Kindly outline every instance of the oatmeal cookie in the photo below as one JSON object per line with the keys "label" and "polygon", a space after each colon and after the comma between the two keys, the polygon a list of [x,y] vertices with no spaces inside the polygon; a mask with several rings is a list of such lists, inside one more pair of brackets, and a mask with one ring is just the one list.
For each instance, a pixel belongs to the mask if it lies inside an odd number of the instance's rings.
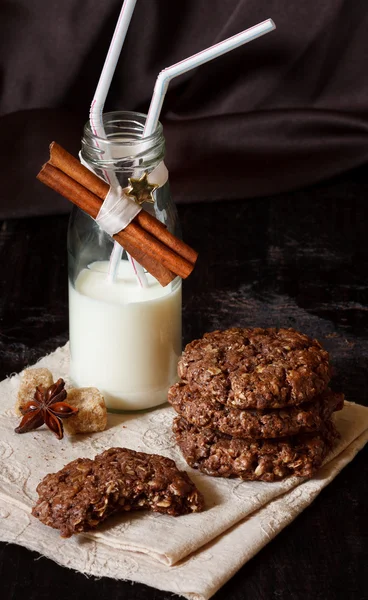
{"label": "oatmeal cookie", "polygon": [[188,384],[177,383],[169,389],[168,400],[178,414],[182,416],[189,422],[199,428],[205,427],[217,431],[239,438],[273,438],[289,436],[318,430],[334,411],[342,409],[344,401],[344,396],[327,390],[312,402],[296,406],[291,406],[286,409],[261,410],[247,409],[242,410],[221,404],[209,394],[203,394],[197,389],[192,390]]}
{"label": "oatmeal cookie", "polygon": [[208,475],[220,477],[238,477],[244,480],[259,480],[270,482],[283,479],[291,475],[310,477],[319,468],[338,435],[337,431],[331,421],[326,422],[321,430],[312,434],[305,434],[298,436],[268,440],[238,439],[206,429],[198,429],[181,417],[175,417],[173,428],[177,442],[188,464]]}
{"label": "oatmeal cookie", "polygon": [[80,458],[71,462],[58,472],[46,476],[37,487],[39,498],[31,513],[45,524],[54,528],[59,529],[62,537],[69,537],[76,533],[93,529],[110,515],[119,511],[147,509],[175,516],[203,510],[204,503],[203,498],[186,473],[178,470],[173,460],[159,455],[148,454],[123,448],[111,448],[92,459]]}
{"label": "oatmeal cookie", "polygon": [[220,402],[240,409],[253,408],[259,409],[280,408],[291,405],[298,405],[316,399],[321,392],[325,390],[330,379],[329,355],[317,341],[292,329],[258,328],[252,329],[235,328],[227,330],[213,332],[204,335],[203,339],[195,340],[187,345],[178,365],[179,376],[192,387],[210,393]]}

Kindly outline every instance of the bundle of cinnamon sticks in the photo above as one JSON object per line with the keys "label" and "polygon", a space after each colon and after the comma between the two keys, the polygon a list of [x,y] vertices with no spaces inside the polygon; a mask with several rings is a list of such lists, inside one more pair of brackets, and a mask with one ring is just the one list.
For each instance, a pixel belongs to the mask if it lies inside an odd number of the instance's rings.
{"label": "bundle of cinnamon sticks", "polygon": [[[174,279],[178,275],[185,279],[192,271],[198,256],[197,252],[179,239],[172,235],[160,221],[142,209],[131,223],[112,237],[136,260],[164,286]],[[109,185],[96,175],[85,167],[56,142],[52,142],[50,146],[50,159],[42,168],[37,178],[83,210],[93,218],[96,218],[102,203],[109,191]]]}

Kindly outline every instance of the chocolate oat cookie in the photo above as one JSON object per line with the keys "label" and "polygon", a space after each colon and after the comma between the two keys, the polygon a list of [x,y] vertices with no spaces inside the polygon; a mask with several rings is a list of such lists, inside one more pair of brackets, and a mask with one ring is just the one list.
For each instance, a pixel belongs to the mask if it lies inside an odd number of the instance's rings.
{"label": "chocolate oat cookie", "polygon": [[192,387],[212,394],[218,401],[241,409],[250,408],[264,409],[271,408],[280,408],[291,405],[297,405],[316,399],[321,392],[325,390],[330,379],[329,355],[317,341],[292,329],[259,328],[251,329],[234,328],[228,330],[209,333],[187,345],[178,365],[179,376]]}
{"label": "chocolate oat cookie", "polygon": [[221,404],[209,394],[205,394],[196,389],[192,389],[188,384],[177,383],[169,389],[168,400],[178,414],[182,416],[189,422],[199,428],[205,427],[217,431],[239,438],[274,438],[294,435],[318,430],[334,411],[342,409],[344,401],[343,395],[327,390],[312,402],[290,407],[286,409],[261,410],[247,409],[242,410]]}
{"label": "chocolate oat cookie", "polygon": [[73,461],[56,473],[47,475],[37,487],[39,498],[31,513],[45,524],[60,530],[61,537],[69,537],[73,534],[93,529],[110,515],[119,511],[147,509],[176,516],[202,510],[204,506],[203,498],[185,472],[179,470],[171,459],[158,455],[144,453],[122,448],[112,448],[99,455],[93,460],[82,458]]}
{"label": "chocolate oat cookie", "polygon": [[188,464],[209,475],[221,477],[238,477],[244,480],[260,480],[269,482],[282,479],[292,475],[311,477],[320,466],[338,435],[337,431],[331,421],[327,422],[320,431],[310,434],[272,440],[239,439],[215,432],[209,429],[199,429],[189,423],[183,417],[175,417],[173,428],[177,442]]}

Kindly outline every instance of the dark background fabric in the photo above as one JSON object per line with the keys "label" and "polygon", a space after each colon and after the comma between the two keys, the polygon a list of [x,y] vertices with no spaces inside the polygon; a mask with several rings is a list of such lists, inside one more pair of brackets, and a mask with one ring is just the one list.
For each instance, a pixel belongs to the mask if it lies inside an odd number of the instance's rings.
{"label": "dark background fabric", "polygon": [[[174,199],[179,202],[250,198],[295,189],[333,176],[368,162],[368,0],[299,0],[295,2],[275,0],[138,0],[105,109],[147,111],[156,77],[160,70],[269,17],[273,18],[277,27],[275,31],[171,82],[161,115],[167,144],[167,162]],[[70,209],[69,204],[35,180],[35,176],[48,154],[48,145],[54,138],[74,154],[78,153],[83,128],[121,6],[121,0],[62,0],[0,0],[0,218],[64,212]]]}

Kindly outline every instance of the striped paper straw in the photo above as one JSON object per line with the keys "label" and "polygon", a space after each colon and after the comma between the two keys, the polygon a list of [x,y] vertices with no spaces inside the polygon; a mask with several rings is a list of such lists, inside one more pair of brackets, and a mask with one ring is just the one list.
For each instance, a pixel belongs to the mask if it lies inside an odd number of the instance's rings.
{"label": "striped paper straw", "polygon": [[[137,0],[125,0],[122,7],[97,86],[90,108],[89,116],[91,129],[95,135],[102,138],[106,138],[103,122],[103,110],[107,96],[127,32],[134,10]],[[120,262],[123,250],[119,243],[115,241],[109,263],[108,280],[112,283],[116,278],[117,270]],[[148,287],[147,279],[143,267],[138,263],[127,253],[128,258],[138,283],[142,287]],[[110,184],[117,187],[118,183],[117,179],[114,175],[104,171],[105,177]]]}
{"label": "striped paper straw", "polygon": [[146,137],[153,134],[156,129],[163,103],[170,81],[174,78],[184,73],[216,58],[230,51],[274,30],[276,27],[272,19],[268,19],[260,23],[227,39],[208,48],[169,67],[162,70],[158,75],[148,113],[143,136]]}

